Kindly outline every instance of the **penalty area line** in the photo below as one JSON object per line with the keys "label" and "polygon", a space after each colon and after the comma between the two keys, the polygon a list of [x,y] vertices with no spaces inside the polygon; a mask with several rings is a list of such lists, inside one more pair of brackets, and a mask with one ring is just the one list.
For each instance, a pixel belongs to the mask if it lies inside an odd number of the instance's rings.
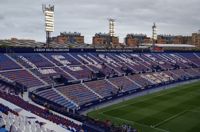
{"label": "penalty area line", "polygon": [[133,121],[128,120],[121,118],[116,117],[109,115],[105,114],[102,112],[98,113],[103,116],[105,116],[113,118],[117,120],[120,120],[125,122],[129,122],[134,125],[134,124],[138,124],[138,125],[151,128],[157,130],[161,132],[169,132],[171,131],[167,131],[167,130],[156,127],[156,128],[151,125],[150,126],[145,124],[140,123]]}
{"label": "penalty area line", "polygon": [[166,122],[167,122],[185,113],[189,111],[187,110],[185,110],[172,116],[154,125],[151,127],[157,127],[165,123]]}

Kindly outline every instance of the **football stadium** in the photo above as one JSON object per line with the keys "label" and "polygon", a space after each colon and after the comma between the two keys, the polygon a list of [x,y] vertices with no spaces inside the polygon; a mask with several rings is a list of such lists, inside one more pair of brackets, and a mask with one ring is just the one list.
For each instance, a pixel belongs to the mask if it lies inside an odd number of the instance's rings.
{"label": "football stadium", "polygon": [[157,28],[157,24],[153,22],[151,38],[144,34],[131,33],[126,36],[121,44],[119,38],[115,33],[116,19],[108,18],[108,33],[96,33],[92,39],[92,44],[86,43],[82,34],[78,32],[62,32],[57,36],[52,36],[54,29],[54,5],[42,5],[45,25],[46,42],[38,42],[37,40],[12,38],[0,40],[0,132],[196,132],[200,131],[200,31],[189,36],[175,35],[166,35],[158,34]]}

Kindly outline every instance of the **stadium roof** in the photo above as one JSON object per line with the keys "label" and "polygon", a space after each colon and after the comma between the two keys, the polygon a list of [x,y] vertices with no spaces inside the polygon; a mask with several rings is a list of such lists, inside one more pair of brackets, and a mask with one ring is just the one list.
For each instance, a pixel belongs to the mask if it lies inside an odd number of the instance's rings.
{"label": "stadium roof", "polygon": [[[154,45],[158,47],[169,48],[195,48],[195,45],[185,44],[156,44]],[[153,45],[149,43],[147,44],[140,44],[143,46],[151,46]]]}

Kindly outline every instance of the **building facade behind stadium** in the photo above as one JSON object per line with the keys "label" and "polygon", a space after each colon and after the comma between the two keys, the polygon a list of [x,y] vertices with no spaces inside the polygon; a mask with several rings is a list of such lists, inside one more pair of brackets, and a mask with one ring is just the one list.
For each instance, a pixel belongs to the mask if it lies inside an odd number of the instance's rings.
{"label": "building facade behind stadium", "polygon": [[[105,48],[110,45],[110,46],[114,47],[119,46],[124,47],[135,48],[140,46],[144,44],[150,44],[152,43],[152,39],[146,35],[144,34],[127,34],[127,35],[124,39],[124,43],[120,43],[119,41],[119,37],[115,36],[110,36],[109,34],[105,33],[98,33],[93,36],[92,41],[92,45],[88,45],[88,47],[99,46],[101,46],[101,48]],[[157,40],[154,42],[157,44],[188,44],[193,45],[197,48],[200,49],[200,33],[198,32],[199,33],[194,33],[193,32],[191,36],[173,35],[158,35]],[[51,47],[56,47],[53,45],[57,45],[57,47],[62,48],[62,44],[64,49],[67,47],[63,45],[69,45],[67,44],[76,45],[85,45],[85,43],[84,36],[77,32],[72,33],[62,32],[64,33],[60,33],[60,35],[51,38]],[[0,40],[0,46],[7,46],[16,47],[14,46],[21,47],[41,47],[45,45],[46,44],[41,42],[37,42],[34,40],[22,39],[12,38],[9,40]]]}
{"label": "building facade behind stadium", "polygon": [[53,36],[52,41],[57,43],[60,44],[75,43],[80,44],[84,44],[84,36],[81,35],[81,33],[73,32],[75,33],[67,32],[69,33],[66,32],[62,32],[64,33],[60,33],[60,35],[56,37],[54,37]]}

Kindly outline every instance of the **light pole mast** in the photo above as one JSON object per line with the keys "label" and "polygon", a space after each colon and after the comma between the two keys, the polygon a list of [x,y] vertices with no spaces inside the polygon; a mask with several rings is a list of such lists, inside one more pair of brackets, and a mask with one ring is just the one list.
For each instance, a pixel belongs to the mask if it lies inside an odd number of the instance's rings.
{"label": "light pole mast", "polygon": [[112,39],[115,35],[115,19],[110,18],[108,19],[109,23],[109,44],[111,47],[112,43]]}
{"label": "light pole mast", "polygon": [[152,27],[152,48],[154,49],[155,48],[155,44],[157,39],[157,32],[156,29],[157,31],[156,27],[157,29],[156,24],[155,22]]}
{"label": "light pole mast", "polygon": [[49,6],[45,5],[42,5],[42,9],[45,17],[45,25],[46,39],[46,46],[49,47],[51,36],[51,32],[55,31],[54,30],[54,5],[47,5]]}
{"label": "light pole mast", "polygon": [[109,19],[109,35],[113,37],[115,34],[115,29],[114,31],[115,27],[115,20],[113,19]]}

